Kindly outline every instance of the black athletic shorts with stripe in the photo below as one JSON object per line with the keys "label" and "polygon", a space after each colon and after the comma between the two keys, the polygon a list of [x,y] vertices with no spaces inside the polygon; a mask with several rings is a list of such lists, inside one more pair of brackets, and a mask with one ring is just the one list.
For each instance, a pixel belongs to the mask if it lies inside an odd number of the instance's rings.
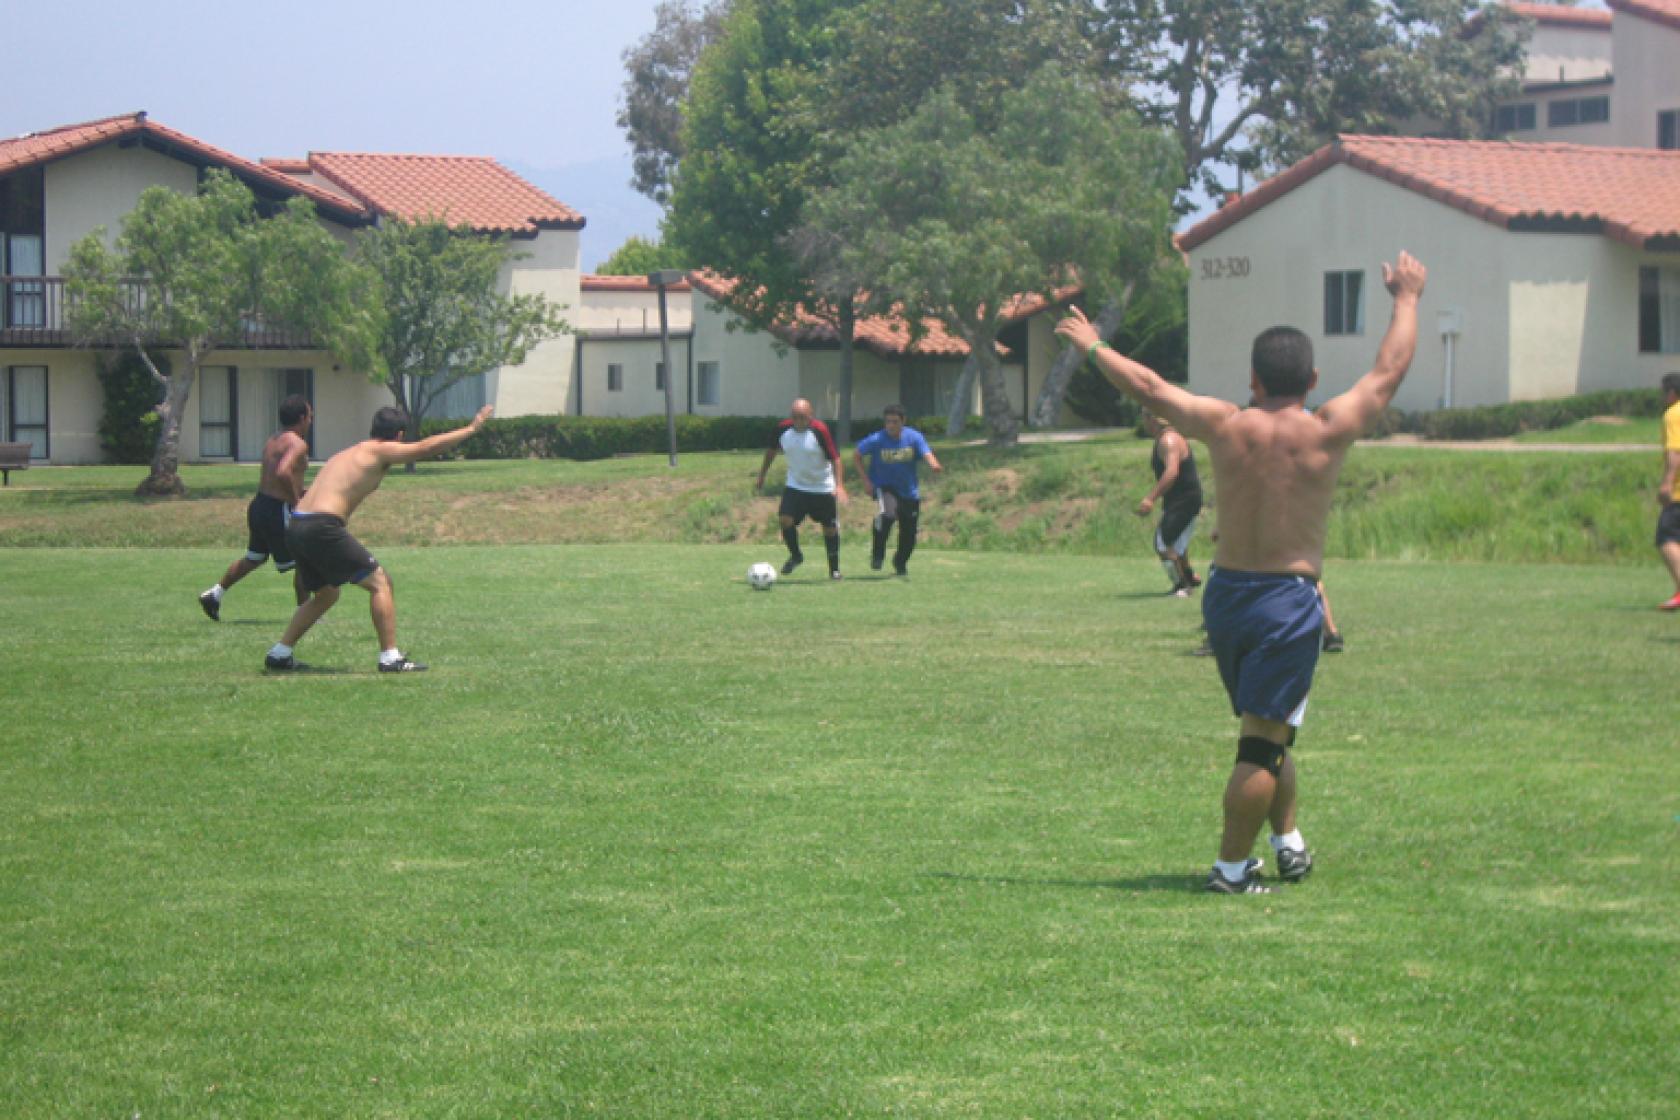
{"label": "black athletic shorts with stripe", "polygon": [[1680,543],[1680,502],[1671,502],[1665,506],[1660,515],[1656,533],[1655,542],[1659,548],[1668,543]]}
{"label": "black athletic shorts with stripe", "polygon": [[246,560],[254,564],[260,564],[272,556],[278,572],[290,572],[296,565],[286,542],[286,507],[284,501],[259,492],[248,505],[247,514],[248,536]]}
{"label": "black athletic shorts with stripe", "polygon": [[344,521],[335,515],[293,513],[286,535],[287,542],[296,561],[301,586],[310,593],[328,585],[336,587],[346,583],[358,583],[379,568],[377,560],[349,533]]}
{"label": "black athletic shorts with stripe", "polygon": [[820,493],[786,487],[780,500],[779,514],[790,518],[795,526],[808,517],[822,526],[834,525],[837,519],[837,501],[835,493]]}

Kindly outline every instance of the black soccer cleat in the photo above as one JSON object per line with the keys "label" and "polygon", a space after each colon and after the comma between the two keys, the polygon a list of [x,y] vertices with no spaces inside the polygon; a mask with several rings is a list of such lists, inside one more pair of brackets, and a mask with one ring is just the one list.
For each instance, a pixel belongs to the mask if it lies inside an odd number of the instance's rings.
{"label": "black soccer cleat", "polygon": [[265,656],[264,667],[266,671],[281,672],[293,672],[302,671],[308,667],[304,664],[296,660],[294,656],[277,657],[271,653]]}
{"label": "black soccer cleat", "polygon": [[872,571],[878,571],[882,570],[885,560],[884,555],[872,555],[870,561],[870,567]]}
{"label": "black soccer cleat", "polygon": [[1272,893],[1273,889],[1262,882],[1258,873],[1262,861],[1252,859],[1247,862],[1246,872],[1242,879],[1234,881],[1225,878],[1216,867],[1210,869],[1204,888],[1205,892],[1224,894],[1257,894]]}
{"label": "black soccer cleat", "polygon": [[780,569],[782,575],[790,575],[802,564],[804,559],[802,555],[791,555]]}
{"label": "black soccer cleat", "polygon": [[198,601],[205,614],[213,621],[219,621],[220,600],[209,592],[205,592],[198,597]]}
{"label": "black soccer cleat", "polygon": [[1344,640],[1339,631],[1326,629],[1323,635],[1321,650],[1326,653],[1338,653],[1344,651]]}
{"label": "black soccer cleat", "polygon": [[1300,882],[1312,871],[1313,862],[1310,850],[1296,850],[1284,848],[1276,851],[1275,856],[1277,862],[1279,878],[1286,882]]}
{"label": "black soccer cleat", "polygon": [[894,563],[894,577],[907,579],[908,575],[907,566]]}
{"label": "black soccer cleat", "polygon": [[379,673],[396,673],[423,672],[428,670],[428,666],[414,661],[405,655],[395,661],[387,662],[381,661],[378,666]]}

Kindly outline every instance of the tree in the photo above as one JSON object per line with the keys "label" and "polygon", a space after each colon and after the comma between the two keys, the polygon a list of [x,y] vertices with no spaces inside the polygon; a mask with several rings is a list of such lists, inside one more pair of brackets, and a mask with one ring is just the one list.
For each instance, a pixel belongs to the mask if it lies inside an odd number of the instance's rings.
{"label": "tree", "polygon": [[409,418],[408,438],[418,440],[425,415],[450,387],[468,378],[522,362],[533,346],[571,330],[554,304],[540,294],[502,295],[497,289],[503,266],[520,257],[505,238],[486,236],[436,220],[413,222],[391,218],[357,236],[353,255],[371,274],[385,310],[386,326],[379,342],[380,366],[379,377]]}
{"label": "tree", "polygon": [[[368,369],[380,320],[379,310],[331,234],[316,220],[313,204],[296,196],[270,218],[260,218],[252,192],[229,173],[212,169],[195,195],[182,195],[162,186],[147,189],[124,221],[114,247],[107,246],[105,229],[96,229],[72,247],[66,270],[70,331],[81,345],[130,344],[162,391],[151,471],[137,489],[138,494],[175,496],[186,492],[179,477],[179,440],[183,413],[202,364],[212,351],[241,343],[255,320],[308,333],[353,369]],[[159,361],[161,350],[179,350],[183,360],[170,364]]]}
{"label": "tree", "polygon": [[1165,255],[1178,160],[1169,138],[1125,113],[1110,113],[1087,82],[1051,63],[1034,74],[1022,88],[1002,96],[996,128],[983,128],[951,88],[938,89],[904,122],[865,133],[835,167],[834,186],[816,195],[806,212],[806,224],[833,237],[846,268],[854,274],[874,276],[871,307],[891,306],[915,324],[931,316],[968,342],[981,388],[983,408],[993,446],[1013,446],[1019,431],[998,358],[997,337],[1012,298],[1027,292],[1049,293],[1075,279],[1098,301],[1153,270]]}
{"label": "tree", "polygon": [[1110,0],[1095,35],[1116,78],[1137,88],[1139,113],[1173,128],[1182,148],[1182,185],[1203,187],[1217,197],[1230,188],[1220,179],[1220,166],[1250,173],[1293,163],[1342,132],[1391,132],[1408,121],[1429,120],[1438,134],[1460,137],[1481,136],[1490,126],[1494,103],[1515,89],[1515,70],[1522,57],[1524,24],[1507,7],[1473,0],[1271,0],[1237,3],[1222,0]]}
{"label": "tree", "polygon": [[836,151],[834,136],[820,127],[820,74],[835,45],[835,17],[849,0],[735,0],[721,34],[696,67],[685,112],[682,159],[676,173],[666,232],[688,261],[721,272],[736,281],[725,303],[750,329],[767,329],[807,313],[834,325],[841,345],[839,440],[849,440],[854,316],[852,294],[819,288],[790,240],[810,192],[826,184]]}
{"label": "tree", "polygon": [[685,268],[680,253],[660,241],[650,241],[639,236],[632,235],[608,258],[597,267],[596,274],[614,276],[644,276],[658,270]]}
{"label": "tree", "polygon": [[655,11],[655,29],[622,53],[626,73],[617,120],[632,147],[635,189],[662,205],[668,200],[672,175],[682,155],[683,104],[687,98],[690,76],[705,47],[717,38],[729,9],[729,0],[713,0],[696,9],[691,0],[661,0]]}

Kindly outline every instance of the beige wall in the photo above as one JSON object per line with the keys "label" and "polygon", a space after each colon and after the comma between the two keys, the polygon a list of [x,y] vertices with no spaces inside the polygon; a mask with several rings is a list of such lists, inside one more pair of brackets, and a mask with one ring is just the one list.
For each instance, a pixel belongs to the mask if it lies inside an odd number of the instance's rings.
{"label": "beige wall", "polygon": [[[1536,116],[1536,129],[1507,132],[1505,139],[1527,143],[1552,142],[1599,146],[1609,146],[1616,142],[1616,105],[1612,85],[1595,85],[1585,87],[1567,88],[1526,94],[1506,104],[1534,104]],[[1548,126],[1549,106],[1556,101],[1573,100],[1590,97],[1607,97],[1611,99],[1609,121],[1553,127]]]}
{"label": "beige wall", "polygon": [[[1248,398],[1249,349],[1254,334],[1275,322],[1296,325],[1313,337],[1320,380],[1315,401],[1343,391],[1369,368],[1389,319],[1391,302],[1381,287],[1380,264],[1408,248],[1430,268],[1429,285],[1421,304],[1418,354],[1395,403],[1407,411],[1439,407],[1447,351],[1438,326],[1441,312],[1457,312],[1462,328],[1455,342],[1453,403],[1458,407],[1652,385],[1662,372],[1663,356],[1637,354],[1638,266],[1664,263],[1664,255],[1642,253],[1597,235],[1512,233],[1345,166],[1337,166],[1200,246],[1191,255],[1191,383],[1192,389],[1241,403]],[[1361,336],[1326,338],[1323,333],[1323,277],[1326,270],[1363,269],[1365,323]],[[1249,262],[1247,278],[1214,279],[1208,267],[1239,260]]]}
{"label": "beige wall", "polygon": [[696,291],[693,308],[694,324],[694,359],[697,373],[701,361],[717,361],[720,365],[720,396],[718,406],[696,406],[696,413],[704,415],[784,415],[792,399],[802,392],[799,355],[791,349],[777,347],[768,333],[725,329],[729,317],[701,293]]}
{"label": "beige wall", "polygon": [[[564,414],[574,398],[573,369],[577,341],[570,333],[536,346],[519,366],[505,367],[486,376],[486,399],[494,405],[498,415]],[[514,240],[513,247],[527,257],[503,268],[502,290],[511,294],[541,294],[562,307],[562,316],[574,323],[580,309],[579,236],[576,230],[548,230],[531,240]]]}
{"label": "beige wall", "polygon": [[61,465],[100,462],[103,456],[98,444],[98,425],[103,403],[103,392],[96,375],[93,353],[84,351],[25,349],[0,349],[0,417],[6,424],[0,428],[0,440],[10,440],[10,420],[4,395],[6,384],[5,372],[12,366],[47,367],[48,462]]}
{"label": "beige wall", "polygon": [[1527,82],[1569,81],[1602,77],[1610,73],[1612,68],[1612,36],[1609,30],[1595,30],[1536,24],[1528,46],[1524,76]]}
{"label": "beige wall", "polygon": [[[581,377],[583,390],[583,414],[591,416],[640,416],[665,413],[665,393],[656,388],[656,367],[661,358],[661,345],[658,339],[640,340],[584,341]],[[670,345],[671,363],[674,368],[673,405],[678,415],[688,411],[688,343],[686,339],[672,339]],[[617,393],[608,390],[608,364],[623,365],[623,389]],[[575,400],[568,409],[575,408]]]}
{"label": "beige wall", "polygon": [[[660,324],[657,292],[580,291],[581,304],[577,314],[570,317],[573,325],[591,330],[658,331]],[[686,330],[692,325],[692,293],[687,291],[668,291],[667,296],[667,321],[671,331]]]}
{"label": "beige wall", "polygon": [[1657,140],[1657,112],[1680,109],[1680,30],[1639,18],[1626,12],[1617,12],[1614,24],[1616,69],[1612,103],[1613,138],[1608,142],[1627,147],[1655,147]]}
{"label": "beige wall", "polygon": [[197,169],[185,163],[141,148],[121,148],[109,145],[47,164],[44,169],[46,274],[61,275],[72,245],[98,226],[104,226],[110,240],[120,232],[122,218],[132,210],[146,187],[164,185],[186,194],[197,190]]}

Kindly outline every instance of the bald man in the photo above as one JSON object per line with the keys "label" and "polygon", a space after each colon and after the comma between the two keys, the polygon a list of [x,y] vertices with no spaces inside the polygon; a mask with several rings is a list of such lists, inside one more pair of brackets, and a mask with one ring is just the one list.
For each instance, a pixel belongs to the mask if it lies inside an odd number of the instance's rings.
{"label": "bald man", "polygon": [[798,526],[807,516],[821,525],[831,581],[842,579],[839,563],[840,537],[836,503],[848,501],[843,479],[843,462],[827,425],[814,418],[811,402],[802,398],[793,401],[789,418],[779,424],[765,453],[755,484],[755,492],[762,492],[768,470],[778,454],[787,456],[787,477],[779,509],[779,524],[789,555],[780,572],[790,575],[804,560],[799,541]]}

